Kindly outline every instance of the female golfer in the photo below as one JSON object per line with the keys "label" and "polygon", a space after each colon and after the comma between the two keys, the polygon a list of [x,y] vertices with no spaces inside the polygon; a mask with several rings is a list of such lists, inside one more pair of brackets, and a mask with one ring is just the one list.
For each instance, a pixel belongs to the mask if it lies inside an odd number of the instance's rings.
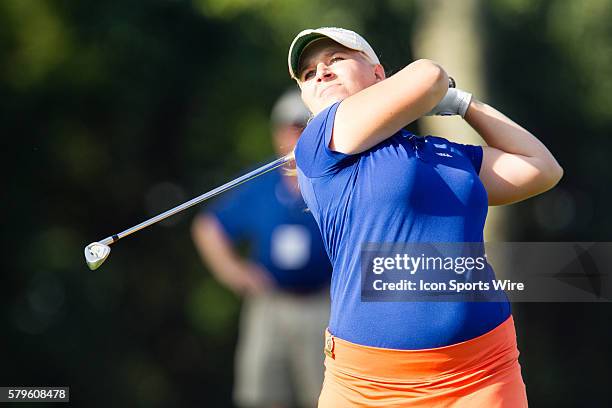
{"label": "female golfer", "polygon": [[[449,76],[439,65],[427,60],[417,60],[388,78],[371,46],[358,33],[338,28],[322,28],[298,33],[289,50],[289,71],[301,89],[302,98],[314,116],[298,141],[295,152],[299,184],[305,200],[317,222],[333,266],[330,321],[325,341],[326,375],[318,407],[527,407],[527,398],[520,371],[514,326],[508,301],[456,302],[362,302],[361,297],[360,249],[363,243],[456,242],[482,242],[487,206],[512,203],[546,191],[559,182],[563,171],[552,155],[536,137],[493,108],[472,98],[468,92],[449,88]],[[462,145],[437,137],[416,137],[401,128],[427,114],[460,115],[485,139],[487,146]]]}

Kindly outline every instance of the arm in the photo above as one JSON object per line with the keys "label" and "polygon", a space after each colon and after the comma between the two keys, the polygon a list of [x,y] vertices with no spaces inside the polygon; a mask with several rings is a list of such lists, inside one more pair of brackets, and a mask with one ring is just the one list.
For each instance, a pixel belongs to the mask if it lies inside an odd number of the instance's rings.
{"label": "arm", "polygon": [[548,190],[555,186],[563,175],[563,170],[549,150],[532,134],[492,107],[481,102],[473,99],[465,115],[465,119],[469,124],[485,141],[489,145],[483,147],[483,159],[479,175],[488,194],[489,200],[489,205],[501,205],[520,201]]}
{"label": "arm", "polygon": [[429,112],[444,96],[448,88],[448,77],[446,73],[441,67],[429,60],[417,60],[387,79],[381,80],[375,84],[345,99],[338,108],[334,124],[332,139],[329,146],[332,150],[348,154],[354,154],[362,152],[372,147],[391,136],[403,127]]}
{"label": "arm", "polygon": [[214,216],[200,215],[194,219],[192,226],[192,235],[196,248],[202,259],[209,267],[215,278],[237,294],[257,294],[269,288],[272,283],[266,272],[254,263],[240,257],[234,250],[222,227]]}

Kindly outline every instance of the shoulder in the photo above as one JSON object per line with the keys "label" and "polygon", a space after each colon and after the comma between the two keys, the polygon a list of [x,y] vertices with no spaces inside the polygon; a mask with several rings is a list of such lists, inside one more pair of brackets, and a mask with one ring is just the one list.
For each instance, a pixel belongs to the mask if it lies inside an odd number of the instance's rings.
{"label": "shoulder", "polygon": [[310,121],[302,133],[296,145],[295,152],[295,158],[297,167],[302,171],[305,176],[312,178],[332,174],[342,167],[342,162],[350,155],[334,151],[329,148],[330,141],[333,133],[335,116],[337,109],[341,102],[336,102],[320,112]]}
{"label": "shoulder", "polygon": [[296,145],[296,160],[299,166],[299,160],[313,149],[320,145],[324,145],[324,139],[328,132],[331,137],[336,112],[340,103],[341,102],[336,102],[320,112],[310,120],[300,136]]}

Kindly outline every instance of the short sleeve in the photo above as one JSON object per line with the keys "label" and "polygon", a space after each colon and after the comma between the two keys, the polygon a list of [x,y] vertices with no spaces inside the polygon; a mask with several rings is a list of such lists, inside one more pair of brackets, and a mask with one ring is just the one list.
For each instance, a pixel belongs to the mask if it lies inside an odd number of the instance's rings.
{"label": "short sleeve", "polygon": [[305,176],[312,178],[333,174],[342,168],[346,165],[351,155],[333,151],[328,147],[331,140],[336,112],[340,102],[338,102],[325,109],[312,119],[302,133],[297,143],[295,150],[296,165],[302,171]]}
{"label": "short sleeve", "polygon": [[436,150],[444,150],[449,149],[451,153],[455,152],[469,160],[476,173],[479,174],[483,157],[483,151],[482,146],[477,145],[463,144],[452,142],[444,138],[435,136],[427,136],[427,139],[432,142]]}
{"label": "short sleeve", "polygon": [[469,159],[473,166],[476,174],[479,174],[481,167],[483,156],[483,150],[482,146],[476,145],[462,144],[451,142],[451,145],[456,149],[460,151],[463,155]]}

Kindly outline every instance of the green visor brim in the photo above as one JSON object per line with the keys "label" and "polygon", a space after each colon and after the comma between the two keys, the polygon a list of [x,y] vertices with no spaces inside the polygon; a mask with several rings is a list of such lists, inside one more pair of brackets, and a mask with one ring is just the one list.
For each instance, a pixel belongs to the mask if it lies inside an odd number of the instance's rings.
{"label": "green visor brim", "polygon": [[312,33],[304,35],[297,40],[294,45],[291,52],[291,60],[292,76],[297,79],[299,73],[298,71],[300,58],[305,48],[316,39],[325,38],[329,38],[324,35],[319,33]]}

